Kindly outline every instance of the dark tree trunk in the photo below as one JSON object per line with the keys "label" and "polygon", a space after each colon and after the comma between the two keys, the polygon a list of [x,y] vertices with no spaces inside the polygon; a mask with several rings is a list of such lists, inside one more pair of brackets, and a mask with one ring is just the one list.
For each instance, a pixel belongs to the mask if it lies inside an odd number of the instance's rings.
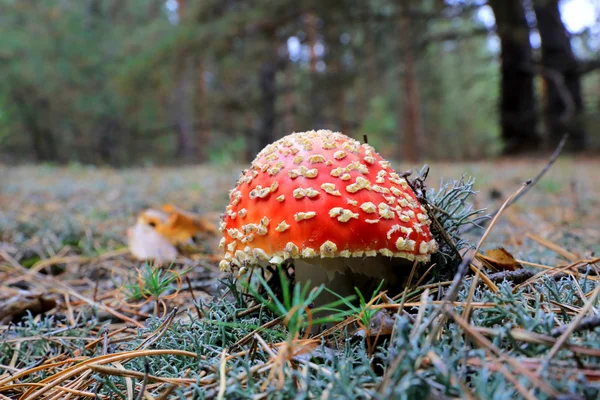
{"label": "dark tree trunk", "polygon": [[583,128],[581,115],[584,109],[583,104],[579,64],[573,53],[568,34],[561,18],[557,0],[536,0],[534,6],[538,28],[541,39],[542,63],[547,90],[544,111],[545,124],[549,135],[549,144],[554,147],[567,131],[570,135],[568,148],[572,150],[583,150],[585,146],[586,134]]}
{"label": "dark tree trunk", "polygon": [[296,130],[296,105],[295,88],[293,64],[287,61],[284,72],[285,86],[284,103],[284,117],[283,117],[286,134],[291,133]]}
{"label": "dark tree trunk", "polygon": [[159,18],[165,6],[165,1],[163,0],[151,0],[148,5],[148,17],[152,19],[156,19]]}
{"label": "dark tree trunk", "polygon": [[402,86],[401,90],[404,94],[404,101],[402,102],[398,112],[398,129],[400,125],[399,121],[403,121],[403,128],[400,132],[398,151],[400,155],[404,160],[412,162],[420,161],[423,156],[424,135],[422,123],[421,107],[418,84],[415,68],[412,38],[411,20],[408,14],[408,5],[406,0],[400,0],[402,5],[402,12],[399,23],[400,56],[404,65],[403,75],[401,77]]}
{"label": "dark tree trunk", "polygon": [[97,141],[97,151],[101,162],[112,165],[117,165],[119,162],[119,151],[121,143],[120,139],[123,132],[120,126],[120,121],[116,118],[106,115],[105,115],[100,118],[95,134]]}
{"label": "dark tree trunk", "polygon": [[196,119],[196,148],[197,146],[196,152],[197,156],[201,162],[207,161],[207,148],[210,142],[211,133],[209,125],[207,109],[208,105],[206,100],[206,88],[204,75],[205,71],[204,63],[198,58],[195,63],[196,75],[195,109]]}
{"label": "dark tree trunk", "polygon": [[190,90],[193,86],[193,66],[189,58],[184,58],[175,92],[174,107],[176,134],[176,157],[190,161],[194,154],[195,145],[193,124],[191,120],[191,95]]}
{"label": "dark tree trunk", "polygon": [[310,95],[311,100],[310,105],[310,120],[313,125],[311,128],[315,128],[316,129],[322,127],[324,123],[324,107],[321,94],[322,90],[320,78],[320,75],[317,70],[318,58],[316,52],[316,46],[318,42],[318,31],[319,19],[314,13],[310,12],[305,15],[305,22],[306,38],[309,49],[309,63]]}
{"label": "dark tree trunk", "polygon": [[271,58],[264,62],[260,70],[259,83],[262,96],[262,109],[261,122],[256,143],[258,148],[254,151],[258,151],[274,141],[274,135],[276,95],[276,62]]}
{"label": "dark tree trunk", "polygon": [[525,17],[525,11],[521,0],[490,0],[489,4],[492,8],[495,15],[497,30],[501,43],[501,80],[500,121],[505,154],[515,154],[530,151],[539,147],[540,139],[537,133],[537,120],[535,107],[534,78],[532,52],[529,40],[530,30]]}
{"label": "dark tree trunk", "polygon": [[48,161],[52,162],[59,161],[57,152],[57,148],[52,130],[48,125],[50,121],[43,116],[49,115],[48,109],[50,105],[47,99],[36,99],[35,94],[30,91],[25,92],[14,88],[11,92],[13,101],[16,107],[23,126],[29,133],[31,137],[31,143],[36,160],[41,162]]}
{"label": "dark tree trunk", "polygon": [[278,58],[276,38],[274,29],[266,34],[273,45],[271,46],[268,54],[267,54],[259,72],[259,84],[262,100],[262,111],[259,129],[257,136],[255,153],[274,141],[275,137],[276,104],[277,94],[276,76],[279,62]]}
{"label": "dark tree trunk", "polygon": [[350,136],[354,135],[350,130],[346,116],[346,95],[347,79],[343,64],[343,47],[340,42],[340,34],[344,31],[341,26],[324,17],[324,38],[327,51],[324,59],[327,69],[324,76],[331,91],[327,96],[332,103],[331,117],[326,125],[331,128]]}

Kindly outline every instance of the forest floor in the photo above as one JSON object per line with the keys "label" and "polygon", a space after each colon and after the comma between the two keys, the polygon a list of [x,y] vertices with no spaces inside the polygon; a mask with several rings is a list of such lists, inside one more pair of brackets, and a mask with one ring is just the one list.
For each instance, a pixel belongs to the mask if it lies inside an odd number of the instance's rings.
{"label": "forest floor", "polygon": [[[204,239],[194,254],[178,258],[172,268],[159,275],[127,253],[126,232],[142,210],[168,203],[200,214],[216,224],[242,166],[200,166],[176,168],[143,168],[119,170],[78,166],[0,166],[0,398],[89,398],[158,399],[177,395],[194,398],[462,398],[594,398],[600,395],[600,330],[597,273],[600,244],[600,160],[562,156],[530,191],[504,212],[492,228],[482,250],[504,247],[530,272],[526,280],[510,275],[506,282],[486,282],[492,271],[484,271],[483,283],[470,293],[471,276],[463,279],[450,309],[439,305],[448,282],[422,281],[401,303],[379,296],[378,306],[362,304],[344,325],[315,339],[302,338],[285,315],[251,303],[237,293],[218,268],[218,237]],[[493,162],[459,163],[431,163],[427,185],[436,188],[443,179],[459,179],[464,174],[476,178],[474,207],[496,210],[508,197],[543,168],[547,160],[504,159]],[[362,318],[372,310],[386,309],[388,320],[398,307],[407,309],[391,323],[394,331],[360,329]],[[166,279],[157,290],[159,301],[135,301],[134,292],[153,280]],[[469,232],[468,239],[475,245],[484,231]],[[301,300],[295,299],[283,309],[293,314]],[[403,171],[410,167],[398,164],[396,170]]]}

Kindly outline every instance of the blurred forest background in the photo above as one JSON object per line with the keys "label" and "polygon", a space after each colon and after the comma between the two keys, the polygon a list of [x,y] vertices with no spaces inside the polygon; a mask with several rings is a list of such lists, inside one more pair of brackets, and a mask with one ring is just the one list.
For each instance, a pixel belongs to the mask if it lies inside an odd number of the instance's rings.
{"label": "blurred forest background", "polygon": [[[552,149],[567,131],[570,151],[588,151],[600,148],[600,0],[425,0],[0,0],[0,160],[7,162],[69,162],[114,165],[224,162],[250,160],[262,146],[290,132],[329,127],[360,139],[364,132],[383,156],[407,160],[479,158]],[[564,22],[567,8],[578,14],[580,25],[574,29]]]}

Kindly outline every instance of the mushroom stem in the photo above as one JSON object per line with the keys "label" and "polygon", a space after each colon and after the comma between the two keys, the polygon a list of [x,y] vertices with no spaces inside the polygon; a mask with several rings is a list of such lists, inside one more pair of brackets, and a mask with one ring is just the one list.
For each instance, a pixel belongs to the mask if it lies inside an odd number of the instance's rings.
{"label": "mushroom stem", "polygon": [[[365,298],[369,299],[382,280],[384,280],[383,289],[396,290],[401,289],[405,282],[407,277],[406,271],[410,271],[411,261],[381,256],[374,257],[339,258],[322,259],[318,258],[294,259],[295,279],[297,283],[304,284],[309,281],[313,289],[323,284],[330,290],[343,297],[356,295],[355,287],[359,290]],[[315,301],[315,308],[337,301],[339,297],[324,289]]]}

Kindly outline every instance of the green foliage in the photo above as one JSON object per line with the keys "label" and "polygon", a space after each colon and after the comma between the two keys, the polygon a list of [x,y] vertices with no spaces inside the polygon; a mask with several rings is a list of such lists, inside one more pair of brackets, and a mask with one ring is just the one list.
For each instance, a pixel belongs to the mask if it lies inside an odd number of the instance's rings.
{"label": "green foliage", "polygon": [[[439,222],[443,229],[444,235],[435,226],[432,226],[434,236],[440,247],[439,252],[433,256],[434,262],[443,267],[447,265],[455,267],[461,262],[461,256],[465,251],[474,247],[472,243],[461,232],[463,228],[475,225],[484,220],[490,218],[485,213],[485,209],[475,209],[472,203],[472,197],[478,193],[474,190],[475,178],[464,175],[458,180],[447,179],[441,181],[438,189],[429,189],[426,194],[428,202],[432,205],[432,217]],[[424,166],[417,175],[422,178],[428,170],[429,166]],[[454,248],[446,241],[446,235],[454,243]]]}
{"label": "green foliage", "polygon": [[[297,283],[292,286],[289,280],[281,269],[279,269],[279,275],[282,292],[282,300],[278,298],[263,277],[258,273],[256,277],[260,287],[265,291],[268,297],[264,296],[256,289],[251,285],[247,285],[247,288],[258,301],[274,313],[279,317],[284,318],[286,326],[290,333],[290,338],[295,338],[302,330],[318,324],[329,324],[339,322],[352,313],[348,310],[342,310],[337,307],[343,304],[348,304],[353,298],[344,298],[340,297],[340,300],[316,307],[310,306],[325,288],[324,285],[312,289],[309,282],[303,285]],[[312,317],[313,314],[320,314],[326,311],[328,315],[321,317]]]}
{"label": "green foliage", "polygon": [[244,154],[246,147],[246,141],[244,137],[240,136],[233,138],[233,140],[225,138],[227,140],[220,140],[216,138],[215,139],[210,147],[208,158],[212,165],[230,165],[244,158]]}
{"label": "green foliage", "polygon": [[559,194],[563,189],[563,187],[561,183],[556,180],[549,178],[548,178],[541,180],[538,185],[540,189],[550,194]]}
{"label": "green foliage", "polygon": [[[406,104],[404,55],[398,51],[398,2],[388,0],[321,2],[311,0],[304,5],[294,1],[223,2],[214,0],[189,3],[184,10],[168,10],[163,0],[105,0],[46,2],[0,0],[2,48],[0,52],[0,74],[5,77],[0,84],[0,142],[3,152],[17,158],[42,161],[111,164],[158,164],[186,160],[227,164],[245,159],[254,153],[256,139],[272,112],[274,139],[290,132],[322,127],[342,130],[356,138],[367,132],[372,143],[386,158],[395,154],[404,141],[403,108]],[[498,58],[487,37],[468,37],[457,40],[429,41],[428,37],[451,32],[467,33],[481,26],[473,11],[459,11],[459,3],[414,2],[411,6],[415,14],[408,43],[414,54],[425,155],[429,158],[483,157],[498,154],[500,147],[497,106],[500,74]],[[274,111],[267,106],[263,71],[271,66],[276,66]],[[584,81],[586,93],[598,85],[592,78]],[[452,18],[425,18],[420,15],[457,15]],[[311,26],[306,9],[317,18]],[[310,59],[310,45],[320,50]]]}
{"label": "green foliage", "polygon": [[[81,322],[75,326],[61,326],[64,321],[59,321],[54,317],[37,318],[28,313],[20,322],[11,326],[10,331],[4,331],[0,337],[0,365],[4,366],[9,365],[17,352],[18,356],[18,368],[24,368],[39,363],[46,359],[49,354],[56,354],[63,352],[69,356],[74,356],[76,352],[87,344],[87,340],[94,330],[102,328],[96,319],[91,315],[81,314]],[[14,345],[20,341],[26,341],[32,345],[27,345],[27,351],[20,351]]]}
{"label": "green foliage", "polygon": [[181,274],[171,270],[172,265],[167,269],[157,266],[153,266],[146,262],[140,271],[139,269],[137,282],[126,284],[124,290],[129,300],[134,301],[151,298],[155,299],[159,299],[167,292],[176,290],[176,287],[173,283],[180,278]]}
{"label": "green foliage", "polygon": [[[275,306],[275,315],[268,311],[268,306],[258,312],[241,314],[248,309],[217,296],[211,302],[199,304],[205,317],[200,319],[190,312],[185,318],[174,320],[163,334],[155,335],[165,321],[152,317],[137,336],[128,334],[122,339],[110,343],[113,352],[134,350],[151,335],[156,338],[148,349],[167,349],[187,351],[196,354],[197,358],[168,354],[136,358],[122,364],[126,369],[143,372],[147,366],[149,374],[153,376],[196,379],[196,383],[186,387],[178,385],[174,393],[179,396],[195,394],[196,398],[214,398],[223,386],[225,398],[250,398],[257,396],[286,399],[312,397],[398,399],[454,397],[464,399],[467,389],[472,397],[489,399],[521,398],[513,378],[541,399],[552,399],[512,366],[493,357],[452,320],[445,323],[437,340],[428,339],[434,325],[428,323],[435,309],[430,299],[421,307],[422,319],[406,314],[396,316],[393,335],[376,347],[374,354],[369,354],[364,342],[353,337],[345,330],[340,330],[338,345],[324,342],[308,356],[298,357],[289,364],[283,362],[281,370],[272,365],[272,356],[255,342],[246,343],[242,349],[233,350],[238,340],[254,333],[257,328],[290,311],[282,302]],[[508,282],[500,284],[498,294],[482,288],[475,291],[474,302],[488,302],[493,306],[474,309],[470,331],[479,330],[508,357],[523,365],[545,358],[553,344],[536,341],[526,342],[513,336],[513,328],[548,336],[558,322],[567,323],[574,317],[566,313],[554,313],[552,304],[568,304],[577,307],[579,303],[578,290],[572,279],[544,279],[537,284],[514,292],[514,287]],[[59,329],[56,320],[47,318],[35,319],[29,318],[13,328],[8,339],[0,341],[0,364],[7,365],[14,355],[14,339],[27,338],[28,351],[21,353],[15,366],[20,369],[33,365],[46,357],[48,352],[73,354],[87,343],[84,338],[102,329],[94,319],[74,329]],[[576,361],[570,349],[557,353],[551,366],[541,363],[541,379],[564,396],[593,399],[600,395],[600,386],[595,382],[573,372],[578,364],[597,365],[598,358],[578,353]],[[99,395],[114,396],[127,393],[124,377],[93,373]],[[272,346],[289,340],[291,325],[277,324],[271,328],[262,329],[259,333],[264,342]],[[573,334],[578,346],[600,351],[599,333],[597,329]],[[584,290],[592,290],[596,282],[582,278],[576,283]],[[223,351],[234,357],[227,358],[224,383],[219,373],[223,360]],[[458,301],[465,301],[469,291],[468,280],[458,293]],[[103,350],[101,344],[86,351],[87,356],[100,356]],[[40,379],[38,375],[23,377],[22,382]],[[262,373],[250,372],[260,366],[268,367]],[[294,304],[294,294],[289,292],[288,306]],[[505,374],[497,368],[502,364],[510,373]],[[454,311],[459,314],[463,307],[457,306]],[[136,394],[140,384],[136,381]]]}
{"label": "green foliage", "polygon": [[397,126],[392,104],[389,98],[379,95],[370,100],[367,114],[359,131],[364,132],[368,134],[369,143],[377,149],[382,156],[386,158],[392,156],[391,152],[394,148],[388,144],[398,139],[394,137],[397,131]]}
{"label": "green foliage", "polygon": [[372,306],[378,304],[380,299],[375,297],[380,295],[381,289],[384,283],[383,279],[374,291],[369,299],[365,298],[365,297],[358,288],[354,288],[357,294],[359,300],[359,304],[355,305],[352,298],[343,298],[336,293],[326,288],[327,291],[340,298],[347,309],[351,310],[351,314],[363,325],[361,326],[368,328],[373,317],[377,312],[378,310],[372,308]]}

